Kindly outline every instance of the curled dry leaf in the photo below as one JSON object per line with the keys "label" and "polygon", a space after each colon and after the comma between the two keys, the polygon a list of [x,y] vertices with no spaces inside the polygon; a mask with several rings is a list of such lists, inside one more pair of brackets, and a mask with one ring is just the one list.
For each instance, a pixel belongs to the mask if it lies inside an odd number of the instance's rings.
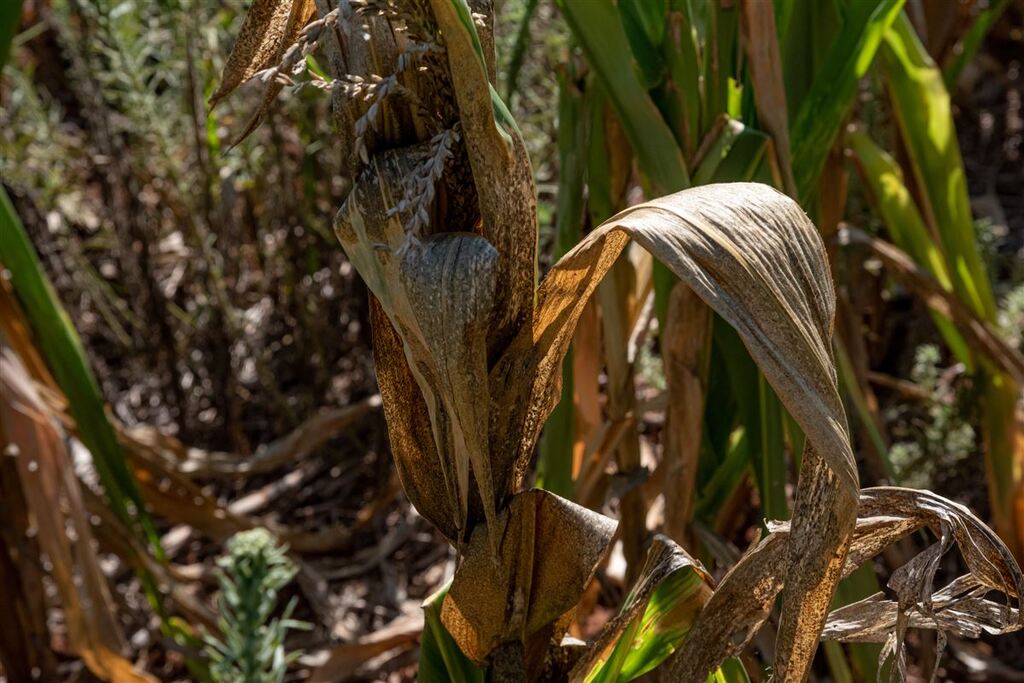
{"label": "curled dry leaf", "polygon": [[[939,540],[893,574],[888,585],[895,594],[895,601],[878,594],[836,610],[829,617],[821,638],[829,640],[883,642],[897,662],[903,661],[903,639],[906,628],[925,628],[967,637],[976,637],[982,633],[999,634],[1024,629],[1024,614],[1021,603],[1024,592],[1024,576],[1004,543],[967,509],[930,492],[891,487],[864,489],[861,495],[860,519],[872,523],[870,531],[862,532],[859,527],[845,572],[853,572],[857,563],[867,560],[880,549],[907,534],[927,526]],[[969,571],[938,590],[933,587],[939,561],[955,544]],[[997,602],[984,597],[994,591],[1004,594],[1003,601]]]}
{"label": "curled dry leaf", "polygon": [[[553,637],[560,637],[582,592],[607,549],[617,522],[546,491],[533,489],[516,495],[491,530],[478,525],[465,548],[465,556],[442,606],[442,621],[466,656],[479,663],[483,662],[500,645],[511,642],[527,644],[527,670],[541,666],[546,647]],[[497,547],[497,558],[489,550],[493,542]],[[531,652],[538,656],[533,662],[528,658]]]}
{"label": "curled dry leaf", "polygon": [[[296,42],[302,29],[314,16],[316,9],[313,0],[255,0],[247,12],[239,35],[224,67],[218,88],[210,98],[209,103],[212,108],[241,85],[262,71],[278,64],[286,50]],[[283,88],[283,84],[274,78],[265,84],[260,104],[242,131],[235,139],[235,145],[249,135],[262,121],[270,105]]]}
{"label": "curled dry leaf", "polygon": [[[480,497],[473,516],[493,520],[496,504],[487,439],[489,397],[487,375],[487,338],[491,313],[496,300],[498,253],[485,238],[467,233],[443,233],[422,241],[404,232],[402,214],[386,210],[397,202],[395,192],[408,159],[404,155],[389,153],[373,158],[370,172],[362,175],[337,216],[336,234],[401,340],[402,354],[377,352],[378,371],[382,371],[382,392],[387,400],[391,372],[414,379],[416,392],[425,404],[433,439],[432,469],[400,468],[403,483],[414,478],[424,482],[422,486],[447,502],[444,511],[432,516],[430,506],[422,510],[452,541],[460,540],[469,527],[471,495],[470,464]],[[430,444],[407,445],[401,426],[407,419],[386,408],[385,413],[392,428],[392,445],[399,460],[406,447],[430,450]],[[382,368],[397,363],[405,367]]]}
{"label": "curled dry leaf", "polygon": [[[929,528],[941,540],[894,573],[889,585],[896,595],[895,601],[878,594],[831,612],[820,638],[827,640],[885,642],[902,662],[902,638],[906,627],[925,628],[974,637],[981,632],[1004,633],[1024,628],[1020,606],[1024,577],[1008,549],[993,532],[965,508],[931,492],[892,487],[876,487],[861,491],[858,518],[841,576],[845,578],[895,542],[920,529]],[[788,523],[771,524],[772,532],[747,553],[725,578],[698,618],[690,637],[672,662],[671,674],[681,680],[695,680],[727,656],[741,652],[764,622],[786,580],[787,547],[792,526]],[[932,590],[937,561],[955,542],[970,572],[938,591]],[[983,597],[992,590],[1004,594],[1006,602],[994,602]],[[717,652],[712,658],[703,653],[709,649]]]}

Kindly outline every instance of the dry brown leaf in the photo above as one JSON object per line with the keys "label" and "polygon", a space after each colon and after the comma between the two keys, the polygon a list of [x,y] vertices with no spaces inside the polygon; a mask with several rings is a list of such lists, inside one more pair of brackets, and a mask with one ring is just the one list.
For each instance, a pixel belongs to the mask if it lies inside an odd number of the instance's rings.
{"label": "dry brown leaf", "polygon": [[537,643],[540,647],[526,649],[542,656],[554,634],[553,622],[559,621],[563,631],[568,622],[564,617],[572,611],[614,534],[617,522],[543,490],[530,490],[516,495],[499,517],[495,527],[498,538],[496,559],[491,551],[492,540],[486,527],[478,525],[465,548],[465,556],[442,606],[442,622],[466,655],[478,663],[484,661],[498,646],[508,642]]}
{"label": "dry brown leaf", "polygon": [[498,254],[485,238],[465,233],[444,233],[405,249],[400,273],[421,344],[429,356],[415,359],[414,374],[418,368],[426,380],[419,382],[422,390],[425,384],[440,394],[441,404],[432,415],[436,435],[442,425],[451,431],[453,449],[449,451],[454,461],[460,517],[463,530],[468,519],[470,463],[483,504],[485,519],[492,526],[496,507],[488,440],[488,418],[487,339],[490,316],[495,302]]}
{"label": "dry brown leaf", "polygon": [[493,101],[485,64],[474,48],[472,36],[477,35],[472,21],[466,24],[451,0],[431,0],[431,6],[445,41],[447,57],[479,203],[484,235],[495,247],[499,255],[497,290],[501,294],[495,305],[488,342],[488,350],[495,356],[532,314],[536,286],[537,232],[536,194],[529,160],[523,141],[510,116],[500,129],[495,119],[501,114],[495,107],[505,108],[495,96]]}
{"label": "dry brown leaf", "polygon": [[25,368],[5,342],[0,347],[0,428],[5,441],[4,449],[15,454],[21,487],[33,521],[40,549],[49,559],[51,576],[59,592],[71,648],[99,678],[117,683],[156,682],[153,678],[137,670],[120,654],[126,647],[106,580],[100,569],[93,545],[92,534],[79,486],[58,422],[39,395]]}
{"label": "dry brown leaf", "polygon": [[796,531],[789,543],[789,570],[775,671],[800,679],[809,667],[841,567],[855,519],[858,481],[830,350],[835,298],[821,241],[812,223],[793,201],[765,185],[740,183],[697,187],[625,210],[592,232],[553,268],[540,286],[534,326],[523,329],[492,371],[492,435],[519,436],[512,489],[522,480],[539,431],[559,396],[560,366],[584,303],[631,237],[654,254],[739,333],[763,372],[808,436],[809,449],[803,460],[795,514]]}
{"label": "dry brown leaf", "polygon": [[209,100],[209,105],[213,107],[260,71],[276,64],[283,50],[294,41],[302,27],[293,17],[306,13],[307,20],[313,10],[313,3],[309,0],[254,0],[247,11],[238,37],[223,69],[218,87]]}
{"label": "dry brown leaf", "polygon": [[[277,49],[267,66],[272,66],[280,62],[285,51],[296,42],[302,29],[313,17],[316,11],[314,0],[291,0],[291,5],[280,38],[274,38]],[[237,145],[252,133],[263,121],[266,115],[277,96],[284,89],[284,84],[275,76],[265,84],[260,102],[244,127],[234,138],[232,146]],[[269,34],[266,39],[271,39]]]}
{"label": "dry brown leaf", "polygon": [[317,668],[309,679],[310,683],[341,683],[353,677],[361,666],[373,658],[391,651],[412,646],[419,638],[423,630],[424,622],[422,611],[418,610],[412,613],[399,617],[386,626],[354,642],[341,644],[331,649],[328,660]]}
{"label": "dry brown leaf", "polygon": [[712,315],[709,308],[685,284],[677,283],[671,291],[662,343],[666,382],[671,399],[666,410],[663,461],[660,467],[665,469],[664,480],[664,534],[691,548],[689,528],[697,493],[696,480],[704,413],[704,401],[709,365]]}
{"label": "dry brown leaf", "polygon": [[[635,414],[637,401],[634,370],[628,349],[633,324],[642,304],[636,297],[637,272],[628,254],[623,252],[596,290],[601,311],[607,380],[605,412],[609,424],[622,423]],[[626,566],[626,581],[630,584],[636,579],[643,563],[647,532],[646,525],[646,502],[639,488],[633,488],[622,495],[619,501],[620,534]],[[629,419],[630,429],[622,433],[614,449],[618,474],[625,478],[642,475],[639,434],[635,419]]]}
{"label": "dry brown leaf", "polygon": [[747,55],[755,103],[759,119],[765,130],[772,135],[774,142],[773,149],[778,158],[778,162],[788,195],[796,197],[797,189],[791,166],[787,104],[782,62],[777,35],[774,4],[761,0],[741,0],[741,21],[743,45]]}

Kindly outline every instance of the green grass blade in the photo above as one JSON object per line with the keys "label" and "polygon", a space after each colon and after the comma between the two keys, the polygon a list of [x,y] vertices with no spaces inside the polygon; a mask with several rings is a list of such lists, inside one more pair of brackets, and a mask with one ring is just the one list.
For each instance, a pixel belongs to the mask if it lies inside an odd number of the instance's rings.
{"label": "green grass blade", "polygon": [[[581,235],[584,201],[584,178],[587,161],[589,111],[583,95],[577,86],[570,62],[569,70],[559,76],[558,147],[560,168],[556,220],[556,240],[554,258],[558,259],[573,247]],[[575,436],[575,419],[573,401],[573,363],[571,349],[563,361],[561,398],[548,419],[541,438],[537,467],[537,486],[571,499],[574,489],[572,475],[572,448]]]}
{"label": "green grass blade", "polygon": [[0,262],[9,270],[11,283],[29,320],[42,353],[58,384],[68,400],[69,410],[76,423],[79,436],[91,454],[110,506],[122,522],[148,540],[157,554],[161,556],[159,540],[145,507],[114,431],[108,419],[103,398],[76,331],[42,269],[28,236],[5,190],[0,186]]}
{"label": "green grass blade", "polygon": [[539,4],[539,0],[527,0],[521,20],[516,32],[516,37],[509,60],[508,67],[505,78],[504,100],[511,105],[513,96],[517,89],[519,75],[523,65],[527,49],[531,40],[530,25],[531,20]]}
{"label": "green grass blade", "polygon": [[971,27],[960,41],[952,58],[943,70],[943,77],[946,87],[950,90],[954,89],[965,67],[972,62],[982,44],[984,38],[993,24],[1010,4],[1010,0],[997,0],[994,4],[981,12]]}
{"label": "green grass blade", "polygon": [[801,205],[809,206],[827,156],[852,104],[858,81],[866,74],[889,27],[897,17],[906,0],[863,0],[849,4],[847,15],[828,54],[800,107],[792,125],[790,138],[794,147],[792,161]]}

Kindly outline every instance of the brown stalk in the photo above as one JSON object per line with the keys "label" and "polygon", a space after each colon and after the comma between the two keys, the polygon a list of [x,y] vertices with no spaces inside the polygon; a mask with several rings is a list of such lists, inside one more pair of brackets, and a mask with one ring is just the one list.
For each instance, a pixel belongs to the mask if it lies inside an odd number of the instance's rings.
{"label": "brown stalk", "polygon": [[952,294],[943,289],[924,269],[919,266],[904,252],[897,247],[854,228],[847,228],[839,234],[840,243],[864,245],[887,266],[892,275],[906,285],[935,312],[954,321],[958,329],[974,347],[982,351],[986,358],[1011,377],[1019,385],[1024,384],[1024,354],[1010,346],[992,324],[979,318],[971,312]]}
{"label": "brown stalk", "polygon": [[791,162],[787,105],[781,55],[777,37],[774,5],[759,0],[741,0],[741,24],[743,45],[747,55],[756,108],[761,123],[774,140],[774,149],[783,178],[785,192],[795,198],[797,190]]}
{"label": "brown stalk", "polygon": [[664,518],[664,534],[686,547],[695,548],[689,526],[692,519],[696,495],[696,479],[704,412],[704,400],[709,366],[712,316],[709,307],[686,286],[681,283],[672,288],[662,346],[669,397],[664,434],[664,460],[661,467],[665,469],[664,488],[665,511]]}

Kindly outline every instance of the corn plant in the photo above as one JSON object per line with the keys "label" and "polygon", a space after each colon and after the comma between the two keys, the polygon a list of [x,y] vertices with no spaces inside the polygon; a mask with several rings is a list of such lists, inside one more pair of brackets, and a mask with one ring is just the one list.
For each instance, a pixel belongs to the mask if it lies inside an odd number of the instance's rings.
{"label": "corn plant", "polygon": [[[860,489],[832,348],[837,303],[824,242],[797,201],[762,183],[713,183],[653,199],[605,217],[537,283],[535,190],[521,135],[495,89],[490,3],[453,0],[318,3],[315,20],[308,0],[256,0],[236,44],[217,97],[257,75],[270,100],[285,82],[308,83],[333,93],[341,147],[351,154],[348,195],[335,218],[335,234],[372,294],[371,315],[376,366],[396,467],[410,501],[458,550],[460,561],[451,584],[428,603],[422,674],[425,680],[628,680],[660,666],[673,681],[742,680],[743,668],[728,658],[744,650],[781,596],[772,679],[805,681],[820,641],[881,641],[897,675],[905,672],[904,636],[908,625],[964,635],[1021,629],[1024,577],[1004,544],[968,511],[933,494],[895,487]],[[631,242],[648,251],[736,337],[803,434],[798,486],[791,522],[774,524],[717,585],[685,550],[667,537],[655,537],[619,615],[589,645],[562,642],[584,589],[614,537],[618,522],[546,490],[527,488],[527,471],[542,428],[560,397],[563,361],[588,300]],[[602,76],[626,89],[609,93],[616,107],[641,121],[630,140],[640,156],[650,156],[650,186],[661,193],[688,185],[691,177],[676,139],[647,95],[608,60]],[[829,612],[838,583],[897,540],[928,526],[941,540],[893,574],[893,600],[879,594]],[[956,544],[969,571],[946,587],[933,585],[939,558]],[[304,76],[301,58],[321,42],[330,76]],[[728,80],[711,58],[705,79]],[[726,105],[706,101],[707,123]],[[1010,606],[983,597],[990,591],[1003,592]],[[618,20],[601,2],[595,19]],[[797,195],[805,176],[794,174],[790,190]],[[847,70],[854,81],[862,64],[855,59]],[[594,43],[595,70],[603,53]]]}

